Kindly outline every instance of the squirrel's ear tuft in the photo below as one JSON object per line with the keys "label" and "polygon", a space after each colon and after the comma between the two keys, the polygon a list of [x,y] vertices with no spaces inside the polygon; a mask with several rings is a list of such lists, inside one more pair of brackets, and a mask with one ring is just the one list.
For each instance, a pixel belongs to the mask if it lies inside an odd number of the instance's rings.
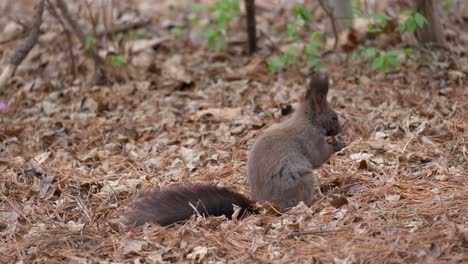
{"label": "squirrel's ear tuft", "polygon": [[309,83],[309,85],[306,94],[306,101],[310,102],[317,111],[324,108],[326,105],[326,100],[329,87],[329,80],[327,75],[323,74],[316,73],[312,77]]}

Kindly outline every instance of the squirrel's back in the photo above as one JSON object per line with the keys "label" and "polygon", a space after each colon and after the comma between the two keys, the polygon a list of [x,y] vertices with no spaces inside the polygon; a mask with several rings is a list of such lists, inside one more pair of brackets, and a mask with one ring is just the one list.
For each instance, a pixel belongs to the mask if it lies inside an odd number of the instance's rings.
{"label": "squirrel's back", "polygon": [[179,186],[175,188],[163,190],[154,190],[144,195],[135,205],[135,207],[128,217],[128,224],[133,225],[141,225],[147,222],[157,223],[162,226],[166,226],[175,223],[186,221],[194,214],[199,214],[205,216],[219,216],[224,215],[229,219],[234,212],[233,205],[241,207],[240,217],[248,213],[254,212],[254,203],[247,198],[226,188],[208,184],[206,185],[199,184],[190,186]]}

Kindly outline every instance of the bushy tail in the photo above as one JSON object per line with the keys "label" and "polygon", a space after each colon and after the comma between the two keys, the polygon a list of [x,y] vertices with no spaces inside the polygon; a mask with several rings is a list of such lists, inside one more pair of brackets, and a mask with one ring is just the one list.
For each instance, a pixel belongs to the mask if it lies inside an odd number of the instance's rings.
{"label": "bushy tail", "polygon": [[212,185],[196,185],[192,186],[180,186],[172,189],[162,190],[155,190],[143,196],[140,200],[136,202],[135,207],[128,216],[128,224],[133,225],[141,225],[148,222],[156,223],[162,226],[165,226],[186,221],[194,214],[198,213],[204,216],[219,216],[224,215],[230,219],[234,212],[233,205],[236,205],[242,208],[240,214],[241,217],[254,212],[254,202],[240,194],[223,187],[219,187]]}

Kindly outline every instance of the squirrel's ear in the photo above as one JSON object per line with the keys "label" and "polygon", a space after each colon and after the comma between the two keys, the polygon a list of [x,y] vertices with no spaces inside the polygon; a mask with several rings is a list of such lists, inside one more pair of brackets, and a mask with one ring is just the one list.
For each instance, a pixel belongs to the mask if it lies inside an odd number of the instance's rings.
{"label": "squirrel's ear", "polygon": [[319,74],[314,74],[311,79],[306,93],[306,101],[309,102],[315,111],[319,111],[325,107],[327,103],[326,98],[327,100],[327,95],[329,87],[329,83],[328,76]]}

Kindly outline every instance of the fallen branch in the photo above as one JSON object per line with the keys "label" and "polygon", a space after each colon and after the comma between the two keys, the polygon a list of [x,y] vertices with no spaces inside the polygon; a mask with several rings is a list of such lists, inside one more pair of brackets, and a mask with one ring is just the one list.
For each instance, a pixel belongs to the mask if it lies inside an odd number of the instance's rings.
{"label": "fallen branch", "polygon": [[6,66],[3,70],[0,76],[0,91],[5,87],[9,80],[15,73],[17,68],[35,45],[37,42],[40,32],[40,27],[42,23],[42,16],[44,9],[44,0],[40,0],[36,8],[36,11],[33,18],[32,23],[30,27],[30,31],[27,37],[23,43],[16,51],[12,56]]}
{"label": "fallen branch", "polygon": [[124,32],[147,26],[149,23],[150,25],[151,20],[147,19],[143,19],[145,20],[136,21],[136,22],[119,25],[117,25],[111,28],[97,31],[95,35],[97,37],[108,36]]}

